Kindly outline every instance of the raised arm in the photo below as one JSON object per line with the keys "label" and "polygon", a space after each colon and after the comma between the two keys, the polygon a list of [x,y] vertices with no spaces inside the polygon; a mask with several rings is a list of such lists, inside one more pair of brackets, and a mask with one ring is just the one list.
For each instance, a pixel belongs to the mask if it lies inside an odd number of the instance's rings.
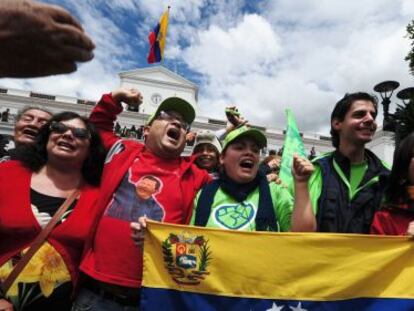
{"label": "raised arm", "polygon": [[89,120],[97,127],[104,142],[105,148],[108,149],[116,142],[120,138],[114,134],[114,125],[118,114],[122,112],[123,109],[121,103],[123,102],[129,105],[138,106],[142,103],[142,95],[137,89],[132,89],[120,88],[109,94],[104,94],[92,111]]}
{"label": "raised arm", "polygon": [[316,231],[317,225],[315,216],[312,209],[308,187],[308,182],[311,175],[314,169],[312,163],[307,159],[301,158],[294,154],[292,169],[292,174],[294,178],[295,196],[294,205],[294,209],[292,215],[292,222],[291,231],[306,231],[311,232]]}

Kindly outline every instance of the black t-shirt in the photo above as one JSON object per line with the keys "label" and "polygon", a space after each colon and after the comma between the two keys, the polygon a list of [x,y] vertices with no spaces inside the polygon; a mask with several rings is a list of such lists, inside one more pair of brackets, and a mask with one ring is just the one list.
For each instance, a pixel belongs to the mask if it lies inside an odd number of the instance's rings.
{"label": "black t-shirt", "polygon": [[[38,211],[41,213],[48,213],[52,218],[59,208],[64,202],[67,198],[56,197],[50,196],[40,193],[33,189],[31,189],[30,194],[31,200],[31,204],[37,207]],[[67,210],[64,215],[64,219],[66,219],[73,209],[77,202],[76,199]]]}

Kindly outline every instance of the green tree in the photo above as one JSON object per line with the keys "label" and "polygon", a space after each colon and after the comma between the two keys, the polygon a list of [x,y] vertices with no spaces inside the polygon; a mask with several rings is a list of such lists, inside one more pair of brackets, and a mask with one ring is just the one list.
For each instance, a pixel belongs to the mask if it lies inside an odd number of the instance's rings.
{"label": "green tree", "polygon": [[[393,117],[396,123],[395,137],[395,142],[396,146],[409,134],[414,131],[414,98],[412,98],[403,104],[398,104],[395,112]],[[414,19],[406,27],[407,32],[407,36],[411,42],[411,49],[405,58],[405,60],[409,62],[409,70],[412,75],[414,75]]]}
{"label": "green tree", "polygon": [[405,59],[405,60],[409,62],[409,65],[410,73],[414,75],[414,20],[413,20],[407,25],[406,29],[408,38],[411,40],[411,49]]}
{"label": "green tree", "polygon": [[395,141],[395,145],[398,146],[402,139],[403,139],[407,136],[414,131],[414,99],[412,98],[406,103],[402,104],[398,104],[394,116],[396,123],[395,138],[394,136]]}

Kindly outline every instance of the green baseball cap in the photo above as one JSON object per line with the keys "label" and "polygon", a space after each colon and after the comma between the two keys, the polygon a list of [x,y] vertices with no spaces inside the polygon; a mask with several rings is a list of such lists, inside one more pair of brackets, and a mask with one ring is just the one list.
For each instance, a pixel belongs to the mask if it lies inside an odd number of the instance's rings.
{"label": "green baseball cap", "polygon": [[257,129],[243,125],[228,133],[224,140],[222,144],[223,148],[224,151],[228,145],[236,139],[240,137],[249,137],[251,138],[258,144],[259,148],[264,148],[267,144],[267,139],[263,132]]}
{"label": "green baseball cap", "polygon": [[186,123],[190,124],[194,121],[195,117],[195,111],[192,105],[183,99],[178,97],[169,97],[162,102],[158,107],[156,111],[151,115],[147,121],[147,125],[150,125],[154,120],[160,113],[162,111],[174,111],[180,114],[183,118]]}

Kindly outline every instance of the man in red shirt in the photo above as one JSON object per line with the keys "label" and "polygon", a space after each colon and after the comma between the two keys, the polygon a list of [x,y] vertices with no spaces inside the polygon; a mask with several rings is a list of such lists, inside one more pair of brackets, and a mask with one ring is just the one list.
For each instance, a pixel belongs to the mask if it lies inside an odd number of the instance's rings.
{"label": "man in red shirt", "polygon": [[[102,97],[91,113],[90,119],[99,129],[108,152],[101,184],[101,195],[99,203],[102,213],[96,224],[96,230],[90,246],[81,265],[81,269],[86,276],[86,280],[74,305],[74,311],[89,307],[89,310],[126,310],[130,308],[136,311],[140,301],[140,292],[142,273],[142,253],[131,238],[130,224],[137,221],[139,216],[145,215],[149,218],[159,221],[184,224],[189,222],[196,192],[210,179],[206,172],[197,168],[193,162],[193,158],[180,157],[185,145],[185,137],[191,123],[195,117],[195,111],[189,103],[179,97],[170,97],[163,101],[154,114],[150,117],[144,130],[145,143],[118,138],[113,132],[116,115],[122,111],[121,102],[136,106],[142,102],[142,96],[137,90],[119,89]],[[151,196],[151,206],[137,194],[137,189],[144,179],[157,181],[157,190]],[[149,208],[156,209],[156,213],[148,213]]]}

